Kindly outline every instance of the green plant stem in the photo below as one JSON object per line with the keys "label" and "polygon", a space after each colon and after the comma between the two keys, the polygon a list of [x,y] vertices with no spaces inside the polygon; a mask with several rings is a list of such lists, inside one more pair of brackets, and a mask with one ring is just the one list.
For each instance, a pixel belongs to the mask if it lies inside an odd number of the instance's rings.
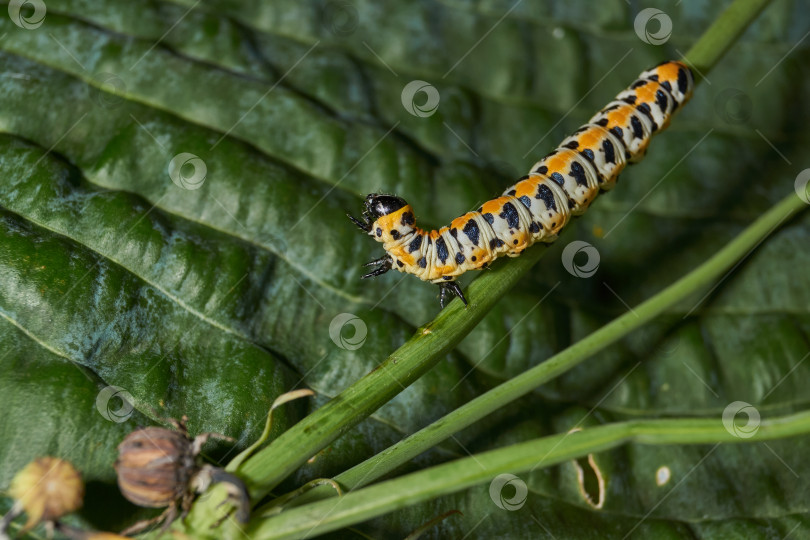
{"label": "green plant stem", "polygon": [[772,0],[736,0],[711,25],[685,55],[687,61],[695,70],[699,80],[714,67],[719,60],[745,31],[749,25]]}
{"label": "green plant stem", "polygon": [[545,249],[533,249],[512,264],[504,264],[475,280],[468,289],[470,305],[466,307],[456,299],[436,317],[434,321],[418,329],[415,335],[371,372],[350,386],[319,409],[306,417],[244,463],[237,473],[245,482],[254,501],[261,498],[305,461],[372,413],[420,377],[455,347],[464,336],[471,331],[491,308],[544,253]]}
{"label": "green plant stem", "polygon": [[[336,477],[336,481],[349,491],[370,483],[477,421],[574,367],[635,329],[640,327],[680,301],[703,289],[749,254],[782,223],[808,206],[798,196],[793,193],[774,206],[707,261],[691,272],[637,307],[547,360],[481,395],[417,432]],[[334,495],[332,490],[316,488],[295,501],[295,506]]]}
{"label": "green plant stem", "polygon": [[[252,540],[291,539],[310,537],[373,518],[398,509],[490,481],[498,474],[527,472],[610,449],[629,442],[651,445],[692,444],[707,444],[755,442],[810,434],[810,410],[761,422],[759,429],[751,438],[741,439],[725,429],[720,417],[709,419],[664,419],[631,421],[584,428],[580,431],[549,436],[472,456],[410,474],[349,493],[338,499],[331,499],[288,510],[273,518],[258,522],[245,531]],[[489,497],[483,489],[480,496]]]}

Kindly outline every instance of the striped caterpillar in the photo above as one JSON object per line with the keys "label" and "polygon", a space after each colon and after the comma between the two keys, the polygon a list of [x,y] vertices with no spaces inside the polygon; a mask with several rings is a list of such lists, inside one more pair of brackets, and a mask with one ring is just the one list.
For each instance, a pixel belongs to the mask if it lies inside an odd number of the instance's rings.
{"label": "striped caterpillar", "polygon": [[534,242],[552,243],[571,217],[583,214],[599,192],[612,189],[625,165],[640,161],[644,156],[652,135],[666,128],[675,110],[691,98],[694,84],[692,73],[686,65],[677,61],[668,61],[642,73],[639,78],[568,138],[556,149],[534,165],[529,173],[498,197],[485,203],[479,208],[453,220],[450,225],[437,230],[426,231],[416,227],[413,209],[406,201],[393,195],[370,194],[365,198],[362,220],[347,214],[354,224],[383,244],[386,255],[363,266],[377,266],[362,279],[378,276],[393,268],[440,285],[440,304],[443,309],[447,290],[468,304],[455,279],[466,271],[485,268],[499,256],[517,257]]}

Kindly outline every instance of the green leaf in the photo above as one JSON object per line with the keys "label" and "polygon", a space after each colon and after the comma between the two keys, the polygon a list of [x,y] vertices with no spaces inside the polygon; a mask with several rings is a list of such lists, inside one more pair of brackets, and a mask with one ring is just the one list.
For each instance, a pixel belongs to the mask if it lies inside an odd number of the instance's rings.
{"label": "green leaf", "polygon": [[[89,502],[82,516],[98,528],[116,528],[135,519],[133,507],[118,501],[116,514],[99,511],[116,491],[111,466],[119,439],[134,426],[188,413],[192,432],[219,430],[239,439],[235,446],[211,443],[205,454],[223,462],[258,438],[273,399],[292,388],[309,386],[318,396],[276,411],[271,439],[370,371],[438,312],[435,289],[410,277],[360,282],[358,265],[379,255],[379,247],[352,229],[342,213],[356,211],[365,192],[383,190],[406,196],[427,226],[436,226],[494,196],[648,66],[689,49],[723,7],[671,2],[661,7],[675,23],[672,38],[661,48],[641,43],[632,28],[637,8],[622,2],[422,2],[153,2],[142,4],[48,0],[44,26],[26,31],[0,16],[0,199],[2,287],[0,291],[1,386],[9,397],[0,452],[0,487],[32,457],[51,452],[74,460],[100,496]],[[698,266],[791,189],[806,147],[807,14],[797,6],[775,2],[725,57],[667,133],[656,138],[645,162],[625,172],[616,190],[600,199],[545,255],[541,266],[488,313],[472,334],[406,390],[298,469],[282,487],[289,491],[316,477],[334,476],[578,340]],[[718,417],[728,401],[745,400],[774,415],[804,409],[809,291],[801,269],[806,266],[807,217],[791,223],[753,253],[692,312],[698,296],[524,399],[464,431],[408,466],[413,469],[567,429],[587,412],[600,422],[670,415]],[[805,476],[800,443],[775,441],[763,446],[737,446],[672,493],[635,533],[710,536],[786,534],[805,521],[800,491],[778,496],[795,478],[785,466]],[[594,513],[576,489],[574,465],[533,474],[528,509],[557,537],[585,537],[596,527],[620,538],[661,499],[649,471],[665,462],[678,474],[701,457],[678,447],[651,449],[630,446],[597,457],[610,474],[605,509]],[[381,536],[406,535],[447,510],[461,509],[431,531],[452,536],[538,533],[532,516],[496,509],[484,489],[475,488],[369,522],[362,530]],[[591,281],[572,277],[559,265],[560,250],[572,239],[586,239],[601,252],[600,271]],[[418,119],[401,106],[401,88],[412,79],[430,81],[442,94],[436,115]],[[125,423],[108,422],[94,406],[100,391],[111,384],[131,393],[136,410]],[[198,190],[185,190],[170,181],[169,162],[184,151],[201,157],[208,175]],[[330,337],[329,325],[341,312],[359,316],[368,334],[357,350],[340,349]],[[727,110],[729,88],[740,89],[751,101],[750,118],[741,121]]]}

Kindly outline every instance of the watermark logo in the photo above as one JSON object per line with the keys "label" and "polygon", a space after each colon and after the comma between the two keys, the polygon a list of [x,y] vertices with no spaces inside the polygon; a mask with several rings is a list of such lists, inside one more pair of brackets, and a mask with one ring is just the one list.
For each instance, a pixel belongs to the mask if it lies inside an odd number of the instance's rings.
{"label": "watermark logo", "polygon": [[47,10],[43,0],[11,0],[8,5],[8,13],[10,18],[14,24],[21,28],[31,30],[39,28],[44,22]]}
{"label": "watermark logo", "polygon": [[[329,334],[332,341],[340,348],[346,350],[357,350],[364,344],[367,334],[367,327],[364,321],[355,315],[350,313],[342,313],[333,318],[329,327]],[[344,337],[344,329],[347,325],[353,328],[352,336],[348,337]]]}
{"label": "watermark logo", "polygon": [[134,410],[133,399],[132,395],[122,388],[115,386],[107,386],[101,390],[97,396],[95,405],[100,414],[107,420],[117,423],[122,423],[129,419],[132,415]]}
{"label": "watermark logo", "polygon": [[201,188],[207,176],[207,168],[205,162],[196,155],[189,153],[180,153],[171,160],[168,167],[168,173],[174,183],[181,188],[188,190],[195,190]]}
{"label": "watermark logo", "polygon": [[124,96],[126,93],[126,86],[122,78],[112,73],[101,72],[93,76],[99,88],[94,89],[94,96],[96,101],[101,107],[111,109],[120,105],[124,100]]}
{"label": "watermark logo", "polygon": [[744,124],[751,118],[753,109],[753,103],[750,97],[746,93],[741,90],[733,88],[727,88],[718,93],[714,100],[714,110],[723,121],[729,124]]}
{"label": "watermark logo", "polygon": [[[655,8],[646,8],[639,12],[634,20],[634,29],[636,34],[643,42],[654,45],[662,45],[668,41],[672,33],[673,26],[671,18],[664,12]],[[651,31],[649,27],[657,24],[657,31]],[[656,22],[651,24],[651,20]]]}
{"label": "watermark logo", "polygon": [[335,0],[329,2],[322,8],[321,15],[321,20],[323,27],[337,37],[345,37],[351,35],[357,28],[359,21],[358,11],[351,2]]}
{"label": "watermark logo", "polygon": [[[760,425],[760,413],[754,406],[746,402],[740,401],[736,401],[729,404],[724,410],[722,416],[722,422],[726,430],[735,437],[746,439],[754,436],[758,430]],[[738,424],[735,420],[739,413],[744,413],[747,417],[747,423],[743,425]]]}
{"label": "watermark logo", "polygon": [[810,204],[810,168],[803,170],[797,175],[794,186],[795,186],[795,190],[800,199],[804,201],[805,203]]}
{"label": "watermark logo", "polygon": [[[440,98],[439,92],[434,86],[427,82],[420,80],[415,80],[408,83],[403,89],[401,96],[401,101],[404,108],[411,114],[418,117],[428,117],[434,114],[439,106]],[[426,97],[424,103],[416,104],[416,96],[423,93]]]}
{"label": "watermark logo", "polygon": [[[569,243],[564,249],[561,257],[563,266],[571,275],[581,278],[588,278],[594,275],[598,269],[600,262],[600,256],[598,250],[586,241],[576,240]],[[587,256],[587,260],[582,264],[576,264],[575,257],[581,253]]]}
{"label": "watermark logo", "polygon": [[[491,499],[495,505],[504,510],[511,511],[516,511],[523,507],[526,501],[528,493],[528,489],[525,483],[518,477],[512,474],[505,473],[499,475],[492,480],[489,489],[489,494]],[[514,494],[510,497],[504,496],[504,487],[511,486],[514,490]]]}

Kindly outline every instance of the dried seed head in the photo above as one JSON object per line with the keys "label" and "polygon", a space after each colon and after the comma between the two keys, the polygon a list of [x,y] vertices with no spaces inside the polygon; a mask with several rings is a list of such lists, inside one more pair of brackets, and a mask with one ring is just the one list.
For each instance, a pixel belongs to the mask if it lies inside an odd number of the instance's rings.
{"label": "dried seed head", "polygon": [[9,491],[10,496],[17,501],[29,517],[23,531],[26,531],[42,521],[54,521],[65,515],[75,511],[81,507],[84,493],[84,485],[80,475],[69,462],[55,457],[41,457],[26,465],[13,479]]}
{"label": "dried seed head", "polygon": [[197,457],[204,443],[211,437],[232,441],[230,437],[214,433],[204,433],[190,440],[185,424],[187,419],[185,415],[180,421],[170,420],[176,430],[156,427],[140,428],[126,436],[118,447],[119,456],[115,464],[120,491],[130,501],[143,507],[166,507],[165,511],[155,518],[138,522],[120,533],[124,535],[134,534],[155,523],[164,522],[161,530],[165,531],[181,511],[181,516],[186,515],[196,494],[205,490],[213,483],[224,482],[229,485],[229,497],[237,502],[237,517],[243,521],[247,521],[250,509],[248,492],[239,478],[211,465],[197,465]]}
{"label": "dried seed head", "polygon": [[119,455],[115,465],[120,490],[127,499],[137,505],[147,507],[166,507],[185,495],[188,488],[189,481],[197,469],[191,443],[184,432],[158,427],[147,427],[132,431],[118,446]]}

